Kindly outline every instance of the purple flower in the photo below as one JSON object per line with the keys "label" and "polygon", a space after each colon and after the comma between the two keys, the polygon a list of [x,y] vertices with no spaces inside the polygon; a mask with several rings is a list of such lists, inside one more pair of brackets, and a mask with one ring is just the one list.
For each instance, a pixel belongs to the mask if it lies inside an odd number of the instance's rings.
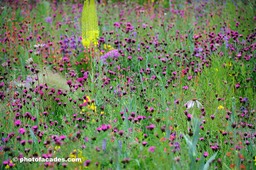
{"label": "purple flower", "polygon": [[25,145],[26,141],[25,140],[21,140],[20,143],[21,145]]}
{"label": "purple flower", "polygon": [[32,126],[32,130],[36,132],[38,130],[38,126]]}
{"label": "purple flower", "polygon": [[89,166],[91,162],[90,160],[86,160],[84,163],[84,166]]}
{"label": "purple flower", "polygon": [[16,125],[14,126],[20,126],[21,125],[21,121],[20,120],[16,120],[14,124]]}
{"label": "purple flower", "polygon": [[191,114],[187,114],[187,119],[189,122],[192,118],[192,115]]}
{"label": "purple flower", "polygon": [[150,146],[148,150],[148,151],[153,153],[155,150],[155,146]]}
{"label": "purple flower", "polygon": [[65,135],[61,135],[60,137],[59,135],[60,140],[65,140],[66,138],[66,136]]}
{"label": "purple flower", "polygon": [[150,130],[152,130],[156,127],[154,126],[156,125],[152,124],[146,127],[146,128]]}
{"label": "purple flower", "polygon": [[188,86],[183,86],[184,91],[185,90],[188,90]]}
{"label": "purple flower", "polygon": [[119,28],[120,28],[120,23],[119,22],[115,22],[114,25],[114,27]]}
{"label": "purple flower", "polygon": [[46,17],[45,19],[45,22],[52,24],[52,17],[48,16],[50,17]]}
{"label": "purple flower", "polygon": [[174,147],[175,151],[179,151],[180,150],[180,146],[179,142],[175,142],[174,145]]}
{"label": "purple flower", "polygon": [[147,144],[146,140],[145,142],[144,140],[142,143],[143,146],[146,146]]}
{"label": "purple flower", "polygon": [[102,142],[102,150],[105,151],[106,149],[106,140],[105,138]]}
{"label": "purple flower", "polygon": [[118,50],[114,49],[115,50],[112,50],[108,52],[100,57],[100,60],[103,61],[104,64],[108,58],[115,58],[119,57],[119,53]]}
{"label": "purple flower", "polygon": [[20,128],[19,131],[19,133],[23,135],[26,131],[24,128]]}
{"label": "purple flower", "polygon": [[216,115],[212,115],[210,116],[212,120],[214,120],[215,116]]}
{"label": "purple flower", "polygon": [[236,90],[237,89],[240,88],[240,84],[239,83],[235,85]]}
{"label": "purple flower", "polygon": [[204,152],[203,156],[206,157],[209,155],[208,152]]}
{"label": "purple flower", "polygon": [[0,82],[0,88],[4,87],[5,83],[4,82]]}

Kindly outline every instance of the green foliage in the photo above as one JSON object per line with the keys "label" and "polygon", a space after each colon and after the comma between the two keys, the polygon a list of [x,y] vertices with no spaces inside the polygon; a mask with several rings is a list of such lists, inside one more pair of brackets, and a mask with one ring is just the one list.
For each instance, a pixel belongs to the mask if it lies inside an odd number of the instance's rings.
{"label": "green foliage", "polygon": [[50,10],[50,3],[48,1],[44,0],[40,2],[37,6],[37,10],[33,12],[36,12],[32,14],[35,16],[36,16],[36,23],[38,23],[43,22],[45,18],[49,16],[51,8]]}
{"label": "green foliage", "polygon": [[[52,156],[68,158],[74,150],[81,151],[80,155],[91,162],[89,169],[228,169],[233,165],[239,169],[241,165],[245,165],[247,169],[254,168],[254,164],[249,162],[256,152],[255,141],[247,136],[254,134],[255,92],[256,80],[254,50],[243,50],[255,42],[249,41],[248,35],[253,34],[254,24],[254,2],[250,2],[246,5],[239,1],[187,3],[180,1],[155,1],[152,12],[147,9],[148,0],[140,0],[135,3],[113,0],[112,4],[98,5],[100,36],[105,42],[99,47],[102,51],[104,44],[119,50],[123,55],[115,59],[108,58],[105,62],[99,60],[104,54],[96,48],[90,51],[84,49],[80,40],[81,30],[80,26],[81,6],[67,1],[58,1],[57,7],[50,1],[42,1],[33,7],[33,11],[25,11],[22,7],[14,12],[13,19],[9,14],[12,8],[5,6],[1,12],[0,26],[7,24],[8,28],[1,29],[0,48],[8,52],[0,52],[0,83],[4,82],[0,89],[5,95],[0,101],[1,118],[0,123],[1,138],[0,149],[0,162],[17,157],[21,153],[30,158],[36,153],[40,156],[51,152]],[[17,162],[14,169],[46,169],[43,163],[30,163],[21,164]],[[236,40],[229,36],[225,42],[224,37],[231,30],[243,35]],[[84,169],[83,163],[68,163],[68,169]],[[59,144],[53,138],[61,135],[67,137]],[[53,165],[55,169],[64,169],[63,163]],[[183,106],[190,101],[194,102],[194,106],[190,108]],[[111,125],[108,130],[100,130],[101,125]],[[26,134],[19,134],[20,127],[25,127]],[[129,24],[134,28],[130,33],[125,30]],[[47,23],[44,18],[52,16],[52,23]],[[4,42],[5,32],[10,32],[7,37],[10,41]],[[200,54],[196,55],[195,48],[203,48]],[[20,143],[18,136],[26,141],[25,146]],[[9,138],[7,143],[2,142],[14,133],[15,137]],[[21,125],[15,125],[15,120],[21,120]],[[250,61],[243,58],[252,54]],[[121,25],[119,29],[113,24],[117,22]],[[34,79],[33,83],[28,80],[29,75]],[[217,47],[215,51],[210,49],[211,45]],[[26,12],[32,18],[24,18]],[[24,115],[28,112],[34,119]],[[38,131],[33,130],[33,126],[38,126]],[[230,50],[229,44],[233,45],[234,50]],[[216,34],[215,38],[209,38],[212,34]],[[86,97],[90,97],[90,101],[86,103]],[[137,116],[142,116],[141,120],[136,120]],[[239,27],[235,27],[237,22],[241,23]],[[32,144],[28,144],[27,140],[32,140]],[[196,102],[201,102],[199,109]],[[197,40],[195,36],[203,36]],[[236,57],[241,52],[241,58]],[[7,168],[1,164],[1,169]],[[20,40],[18,33],[24,40]],[[217,150],[211,147],[218,146]],[[31,40],[26,40],[31,35]],[[92,104],[96,109],[91,109]],[[87,77],[84,71],[88,71]],[[192,117],[190,121],[188,114]]]}

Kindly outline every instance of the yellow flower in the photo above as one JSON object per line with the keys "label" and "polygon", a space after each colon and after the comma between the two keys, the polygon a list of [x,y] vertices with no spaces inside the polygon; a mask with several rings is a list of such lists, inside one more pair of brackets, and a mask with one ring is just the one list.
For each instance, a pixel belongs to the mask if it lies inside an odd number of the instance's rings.
{"label": "yellow flower", "polygon": [[95,112],[96,112],[96,107],[94,103],[92,103],[92,104],[87,107]]}
{"label": "yellow flower", "polygon": [[[95,113],[96,111],[96,105],[94,103],[90,103],[91,101],[90,97],[88,96],[86,96],[86,100],[85,98],[84,103],[89,103],[89,105],[87,105],[87,108],[94,111]],[[82,112],[85,112],[87,110],[84,108],[83,107]]]}
{"label": "yellow flower", "polygon": [[54,149],[56,151],[58,151],[60,148],[60,146],[55,146]]}
{"label": "yellow flower", "polygon": [[76,158],[76,155],[72,154],[71,155],[70,153],[69,158]]}
{"label": "yellow flower", "polygon": [[102,110],[100,114],[103,115],[104,113]]}
{"label": "yellow flower", "polygon": [[9,169],[10,167],[11,166],[7,165],[6,164],[5,169]]}
{"label": "yellow flower", "polygon": [[230,67],[232,66],[232,63],[230,62],[226,64],[229,68]]}
{"label": "yellow flower", "polygon": [[223,110],[225,108],[221,105],[219,105],[218,108],[218,110]]}
{"label": "yellow flower", "polygon": [[107,50],[110,51],[115,49],[110,45],[108,45],[104,44],[104,50]]}
{"label": "yellow flower", "polygon": [[87,158],[83,156],[83,154],[81,150],[73,150],[73,151],[69,156],[69,158],[80,158],[81,160],[81,161],[77,163],[82,164],[86,159],[87,161]]}
{"label": "yellow flower", "polygon": [[92,101],[91,100],[89,96],[86,96],[86,100],[85,98],[84,103]]}

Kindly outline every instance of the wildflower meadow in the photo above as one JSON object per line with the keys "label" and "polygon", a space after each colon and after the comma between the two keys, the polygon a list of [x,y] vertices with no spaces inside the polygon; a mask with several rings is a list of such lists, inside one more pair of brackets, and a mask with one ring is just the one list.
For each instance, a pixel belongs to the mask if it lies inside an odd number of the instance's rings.
{"label": "wildflower meadow", "polygon": [[0,169],[30,170],[59,169],[69,169],[73,170],[92,169],[119,170],[123,169],[140,170],[180,170],[256,170],[256,132],[255,128],[256,96],[256,1],[248,0],[97,0],[0,0],[0,7],[0,153]]}

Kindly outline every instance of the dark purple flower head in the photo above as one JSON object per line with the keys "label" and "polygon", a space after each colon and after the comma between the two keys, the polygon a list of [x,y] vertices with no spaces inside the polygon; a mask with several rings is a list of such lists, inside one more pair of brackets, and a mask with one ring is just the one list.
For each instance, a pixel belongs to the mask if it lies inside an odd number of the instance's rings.
{"label": "dark purple flower head", "polygon": [[150,130],[152,130],[156,127],[154,126],[156,125],[152,124],[146,127],[146,128]]}
{"label": "dark purple flower head", "polygon": [[119,28],[120,28],[120,23],[119,22],[115,22],[114,25],[114,27]]}
{"label": "dark purple flower head", "polygon": [[146,146],[147,144],[146,140],[145,142],[144,140],[142,143],[143,146]]}
{"label": "dark purple flower head", "polygon": [[24,146],[26,142],[25,140],[21,140],[20,143],[20,144]]}
{"label": "dark purple flower head", "polygon": [[192,115],[188,113],[187,115],[187,119],[189,122],[192,118]]}
{"label": "dark purple flower head", "polygon": [[86,160],[84,163],[84,166],[89,166],[91,162],[90,160]]}

